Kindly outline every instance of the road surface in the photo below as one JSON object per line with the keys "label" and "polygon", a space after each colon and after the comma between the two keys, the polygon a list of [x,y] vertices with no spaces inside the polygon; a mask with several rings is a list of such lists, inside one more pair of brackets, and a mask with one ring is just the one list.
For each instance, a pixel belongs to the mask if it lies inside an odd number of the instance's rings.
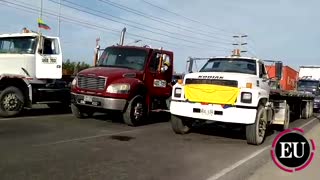
{"label": "road surface", "polygon": [[[0,180],[14,180],[67,179],[124,180],[156,180],[161,179],[172,180],[189,179],[187,180],[245,179],[254,173],[262,165],[270,159],[269,150],[270,144],[277,132],[271,132],[262,146],[247,145],[242,132],[236,129],[232,130],[221,127],[209,126],[199,128],[194,132],[183,136],[174,134],[169,123],[165,120],[155,120],[150,124],[138,127],[129,127],[121,122],[108,120],[109,116],[99,115],[91,119],[76,119],[70,114],[53,114],[47,109],[36,109],[23,117],[13,118],[0,118]],[[291,127],[302,127],[306,130],[318,123],[319,119],[315,117],[307,120],[299,120],[292,122]]]}

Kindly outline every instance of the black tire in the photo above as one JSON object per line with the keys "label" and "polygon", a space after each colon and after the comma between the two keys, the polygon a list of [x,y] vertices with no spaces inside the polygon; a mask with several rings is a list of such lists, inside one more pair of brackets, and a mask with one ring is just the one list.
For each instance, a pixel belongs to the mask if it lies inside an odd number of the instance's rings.
{"label": "black tire", "polygon": [[[257,110],[257,114],[256,116],[255,123],[253,124],[246,125],[246,139],[248,144],[257,145],[259,145],[263,143],[265,139],[266,133],[267,124],[267,120],[266,113],[264,109],[264,106],[260,105]],[[260,130],[259,126],[262,125],[261,133],[260,135]],[[260,124],[261,123],[263,124]]]}
{"label": "black tire", "polygon": [[125,123],[130,126],[136,126],[140,125],[145,121],[147,114],[147,109],[144,98],[140,95],[137,95],[129,101],[128,106],[122,116]]}
{"label": "black tire", "polygon": [[0,94],[0,116],[3,117],[11,117],[19,115],[22,111],[24,107],[25,102],[25,98],[22,92],[18,88],[11,86],[3,90]]}
{"label": "black tire", "polygon": [[192,122],[190,121],[188,121],[180,117],[173,115],[171,115],[171,122],[172,130],[177,134],[186,134],[190,132],[192,127]]}
{"label": "black tire", "polygon": [[74,104],[72,102],[71,107],[72,114],[77,118],[82,119],[85,117],[85,113],[81,111],[79,107],[78,107]]}

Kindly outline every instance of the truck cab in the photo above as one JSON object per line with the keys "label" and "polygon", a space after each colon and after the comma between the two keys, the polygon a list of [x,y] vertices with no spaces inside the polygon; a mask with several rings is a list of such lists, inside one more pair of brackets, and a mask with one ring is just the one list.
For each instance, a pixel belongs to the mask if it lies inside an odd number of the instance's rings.
{"label": "truck cab", "polygon": [[5,117],[16,116],[25,108],[31,108],[33,104],[47,104],[51,107],[67,107],[70,99],[70,94],[67,82],[62,80],[62,54],[59,37],[52,37],[33,32],[22,33],[4,34],[0,35],[0,60],[1,64],[0,69],[0,116]]}
{"label": "truck cab", "polygon": [[315,111],[319,111],[320,109],[320,66],[316,65],[301,65],[299,69],[299,79],[297,84],[297,89],[299,92],[309,94],[313,94],[315,97],[313,107]]}
{"label": "truck cab", "polygon": [[316,96],[315,97],[313,107],[315,111],[319,111],[320,107],[320,82],[319,80],[304,78],[300,79],[299,79],[297,86],[297,89],[299,92],[312,94]]}
{"label": "truck cab", "polygon": [[71,108],[74,115],[79,118],[90,116],[96,112],[116,112],[120,113],[125,123],[131,126],[135,126],[141,124],[148,116],[152,111],[162,109],[168,109],[167,102],[171,95],[172,88],[171,84],[173,71],[173,52],[160,49],[153,49],[148,47],[128,46],[119,45],[107,47],[99,57],[96,66],[79,72],[72,83],[72,101]]}

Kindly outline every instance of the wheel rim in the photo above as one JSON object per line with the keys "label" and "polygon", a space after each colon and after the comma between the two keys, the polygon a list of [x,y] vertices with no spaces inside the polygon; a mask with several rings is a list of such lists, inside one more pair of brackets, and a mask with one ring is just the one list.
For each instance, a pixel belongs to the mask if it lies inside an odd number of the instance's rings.
{"label": "wheel rim", "polygon": [[134,119],[136,120],[140,120],[143,116],[143,104],[140,102],[136,103],[136,104],[133,109],[134,110],[133,115]]}
{"label": "wheel rim", "polygon": [[265,120],[264,113],[262,110],[262,113],[260,115],[259,122],[259,126],[258,133],[260,138],[263,138],[265,135],[267,123]]}
{"label": "wheel rim", "polygon": [[17,96],[13,93],[8,93],[10,94],[5,95],[1,104],[4,110],[9,111],[14,111],[19,109],[21,104],[21,103]]}

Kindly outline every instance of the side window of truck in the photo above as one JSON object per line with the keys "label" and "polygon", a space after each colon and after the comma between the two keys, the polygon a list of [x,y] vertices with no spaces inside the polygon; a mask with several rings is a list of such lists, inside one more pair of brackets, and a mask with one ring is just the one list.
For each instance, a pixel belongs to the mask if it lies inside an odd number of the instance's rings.
{"label": "side window of truck", "polygon": [[152,72],[156,72],[158,68],[160,60],[160,53],[154,53],[150,61],[149,66],[149,70]]}
{"label": "side window of truck", "polygon": [[57,40],[55,39],[45,39],[44,44],[44,50],[43,54],[51,55],[55,54],[59,54],[59,44]]}

